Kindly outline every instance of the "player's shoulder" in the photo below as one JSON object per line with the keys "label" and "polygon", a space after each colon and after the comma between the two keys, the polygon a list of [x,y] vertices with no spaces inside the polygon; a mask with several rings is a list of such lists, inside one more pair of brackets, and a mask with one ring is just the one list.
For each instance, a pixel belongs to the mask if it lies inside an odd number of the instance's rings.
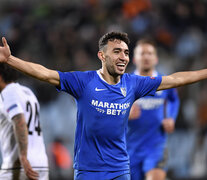
{"label": "player's shoulder", "polygon": [[17,83],[11,83],[9,87],[8,85],[8,91],[14,93],[14,88],[16,92],[23,92],[27,94],[33,94],[32,90],[28,87],[24,85]]}
{"label": "player's shoulder", "polygon": [[129,80],[141,79],[145,77],[143,76],[137,75],[133,73],[124,73],[123,75],[123,79],[124,77],[125,79],[131,81]]}
{"label": "player's shoulder", "polygon": [[76,73],[74,75],[78,81],[83,83],[84,84],[88,84],[93,78],[94,80],[94,78],[97,73],[96,71],[77,71],[73,72]]}
{"label": "player's shoulder", "polygon": [[97,75],[97,72],[95,71],[75,71],[73,72],[79,75],[79,76],[86,77],[94,77],[96,73]]}
{"label": "player's shoulder", "polygon": [[25,86],[18,83],[11,83],[9,84],[4,88],[2,92],[2,97],[4,97],[2,98],[9,97],[9,99],[13,98],[17,99],[18,98],[22,98],[22,94],[26,94],[31,96],[35,95],[34,94],[31,89]]}
{"label": "player's shoulder", "polygon": [[137,75],[129,73],[124,73],[121,78],[123,82],[125,82],[127,86],[130,86],[131,88],[136,87],[139,82],[141,82],[141,77]]}
{"label": "player's shoulder", "polygon": [[17,94],[19,92],[20,88],[18,83],[10,83],[2,90],[1,95],[2,93],[2,97],[9,96],[13,94]]}
{"label": "player's shoulder", "polygon": [[134,78],[136,76],[138,76],[133,73],[124,73],[122,76],[122,77],[127,79]]}
{"label": "player's shoulder", "polygon": [[60,72],[60,71],[58,72],[62,75],[66,77],[65,78],[72,76],[78,77],[79,78],[83,78],[94,77],[94,76],[96,73],[96,71],[76,71],[64,72]]}
{"label": "player's shoulder", "polygon": [[141,86],[145,84],[146,85],[150,83],[150,84],[154,84],[162,82],[161,81],[161,77],[155,76],[144,76],[138,75],[134,73],[126,73],[125,75],[124,73],[125,81],[132,86],[138,87],[137,86],[137,85]]}
{"label": "player's shoulder", "polygon": [[35,96],[35,95],[32,90],[28,87],[23,85],[20,85],[21,91],[25,94],[29,96]]}

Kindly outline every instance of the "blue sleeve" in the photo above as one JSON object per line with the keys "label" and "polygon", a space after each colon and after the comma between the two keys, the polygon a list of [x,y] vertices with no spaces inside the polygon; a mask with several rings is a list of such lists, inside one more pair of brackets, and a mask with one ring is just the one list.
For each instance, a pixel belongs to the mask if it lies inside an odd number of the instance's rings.
{"label": "blue sleeve", "polygon": [[70,94],[76,98],[77,99],[81,96],[86,85],[89,81],[91,76],[90,77],[90,72],[77,72],[79,71],[71,72],[62,72],[58,71],[60,79],[60,86],[58,87],[57,88],[58,91],[64,91]]}
{"label": "blue sleeve", "polygon": [[179,110],[180,102],[177,91],[176,89],[170,89],[168,90],[167,103],[167,117],[174,118],[172,119],[176,120]]}
{"label": "blue sleeve", "polygon": [[162,80],[162,77],[161,76],[157,77],[151,77],[139,76],[135,75],[135,98],[137,99],[147,95],[152,96],[154,95]]}

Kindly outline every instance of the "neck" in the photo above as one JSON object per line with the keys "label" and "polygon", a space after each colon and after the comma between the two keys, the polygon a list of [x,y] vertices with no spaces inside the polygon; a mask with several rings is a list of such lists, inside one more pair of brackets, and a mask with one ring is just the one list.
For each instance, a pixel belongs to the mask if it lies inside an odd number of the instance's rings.
{"label": "neck", "polygon": [[7,84],[3,82],[0,82],[0,92],[5,88]]}
{"label": "neck", "polygon": [[120,75],[114,76],[109,73],[106,68],[102,67],[102,69],[100,69],[100,73],[105,81],[109,84],[113,85],[117,84],[120,80]]}
{"label": "neck", "polygon": [[152,76],[154,71],[154,69],[145,70],[141,69],[138,69],[139,72],[141,76]]}

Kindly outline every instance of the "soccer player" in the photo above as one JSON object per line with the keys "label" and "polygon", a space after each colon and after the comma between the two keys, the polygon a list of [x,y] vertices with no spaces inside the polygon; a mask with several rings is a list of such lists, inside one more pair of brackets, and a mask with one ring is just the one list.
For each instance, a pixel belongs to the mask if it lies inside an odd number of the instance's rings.
{"label": "soccer player", "polygon": [[38,101],[36,97],[30,89],[15,82],[16,78],[16,72],[12,68],[5,64],[0,63],[0,90],[1,94],[0,99],[0,135],[1,149],[3,161],[0,172],[0,180],[26,180],[30,179],[35,180],[48,180],[48,161],[47,156],[45,151],[45,147],[39,121],[39,105]]}
{"label": "soccer player", "polygon": [[75,142],[74,166],[75,170],[75,180],[103,180],[107,179],[126,180],[130,179],[129,168],[129,159],[126,146],[126,135],[128,119],[130,108],[134,101],[146,95],[154,95],[156,91],[180,86],[196,82],[207,78],[207,69],[197,71],[179,72],[168,76],[158,77],[148,77],[126,74],[124,73],[129,61],[129,51],[128,47],[129,41],[127,33],[119,32],[111,32],[102,36],[99,42],[98,58],[102,61],[102,68],[96,71],[78,72],[62,72],[48,69],[41,65],[25,61],[11,55],[10,49],[4,37],[2,40],[4,45],[0,47],[0,62],[8,64],[14,68],[26,74],[43,81],[50,83],[57,87],[60,91],[64,91],[72,95],[76,99],[78,108],[77,117],[77,124]]}
{"label": "soccer player", "polygon": [[[129,117],[127,139],[127,147],[130,158],[131,180],[164,180],[166,176],[166,163],[167,159],[166,138],[166,133],[170,133],[173,132],[175,124],[175,120],[177,116],[179,108],[179,99],[177,94],[176,89],[170,89],[166,90],[155,92],[155,96],[146,96],[141,98],[134,103],[131,109]],[[135,75],[150,76],[156,77],[162,75],[156,71],[156,66],[158,62],[158,58],[155,45],[151,40],[147,39],[143,39],[138,41],[136,46],[134,50],[134,63],[136,66]]]}

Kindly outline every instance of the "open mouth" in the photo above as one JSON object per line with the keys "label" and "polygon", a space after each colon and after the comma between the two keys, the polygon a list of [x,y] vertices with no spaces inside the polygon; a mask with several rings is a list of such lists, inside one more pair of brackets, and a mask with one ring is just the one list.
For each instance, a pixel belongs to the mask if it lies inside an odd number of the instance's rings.
{"label": "open mouth", "polygon": [[121,71],[125,70],[126,64],[124,63],[118,63],[116,64],[118,69],[119,70]]}

